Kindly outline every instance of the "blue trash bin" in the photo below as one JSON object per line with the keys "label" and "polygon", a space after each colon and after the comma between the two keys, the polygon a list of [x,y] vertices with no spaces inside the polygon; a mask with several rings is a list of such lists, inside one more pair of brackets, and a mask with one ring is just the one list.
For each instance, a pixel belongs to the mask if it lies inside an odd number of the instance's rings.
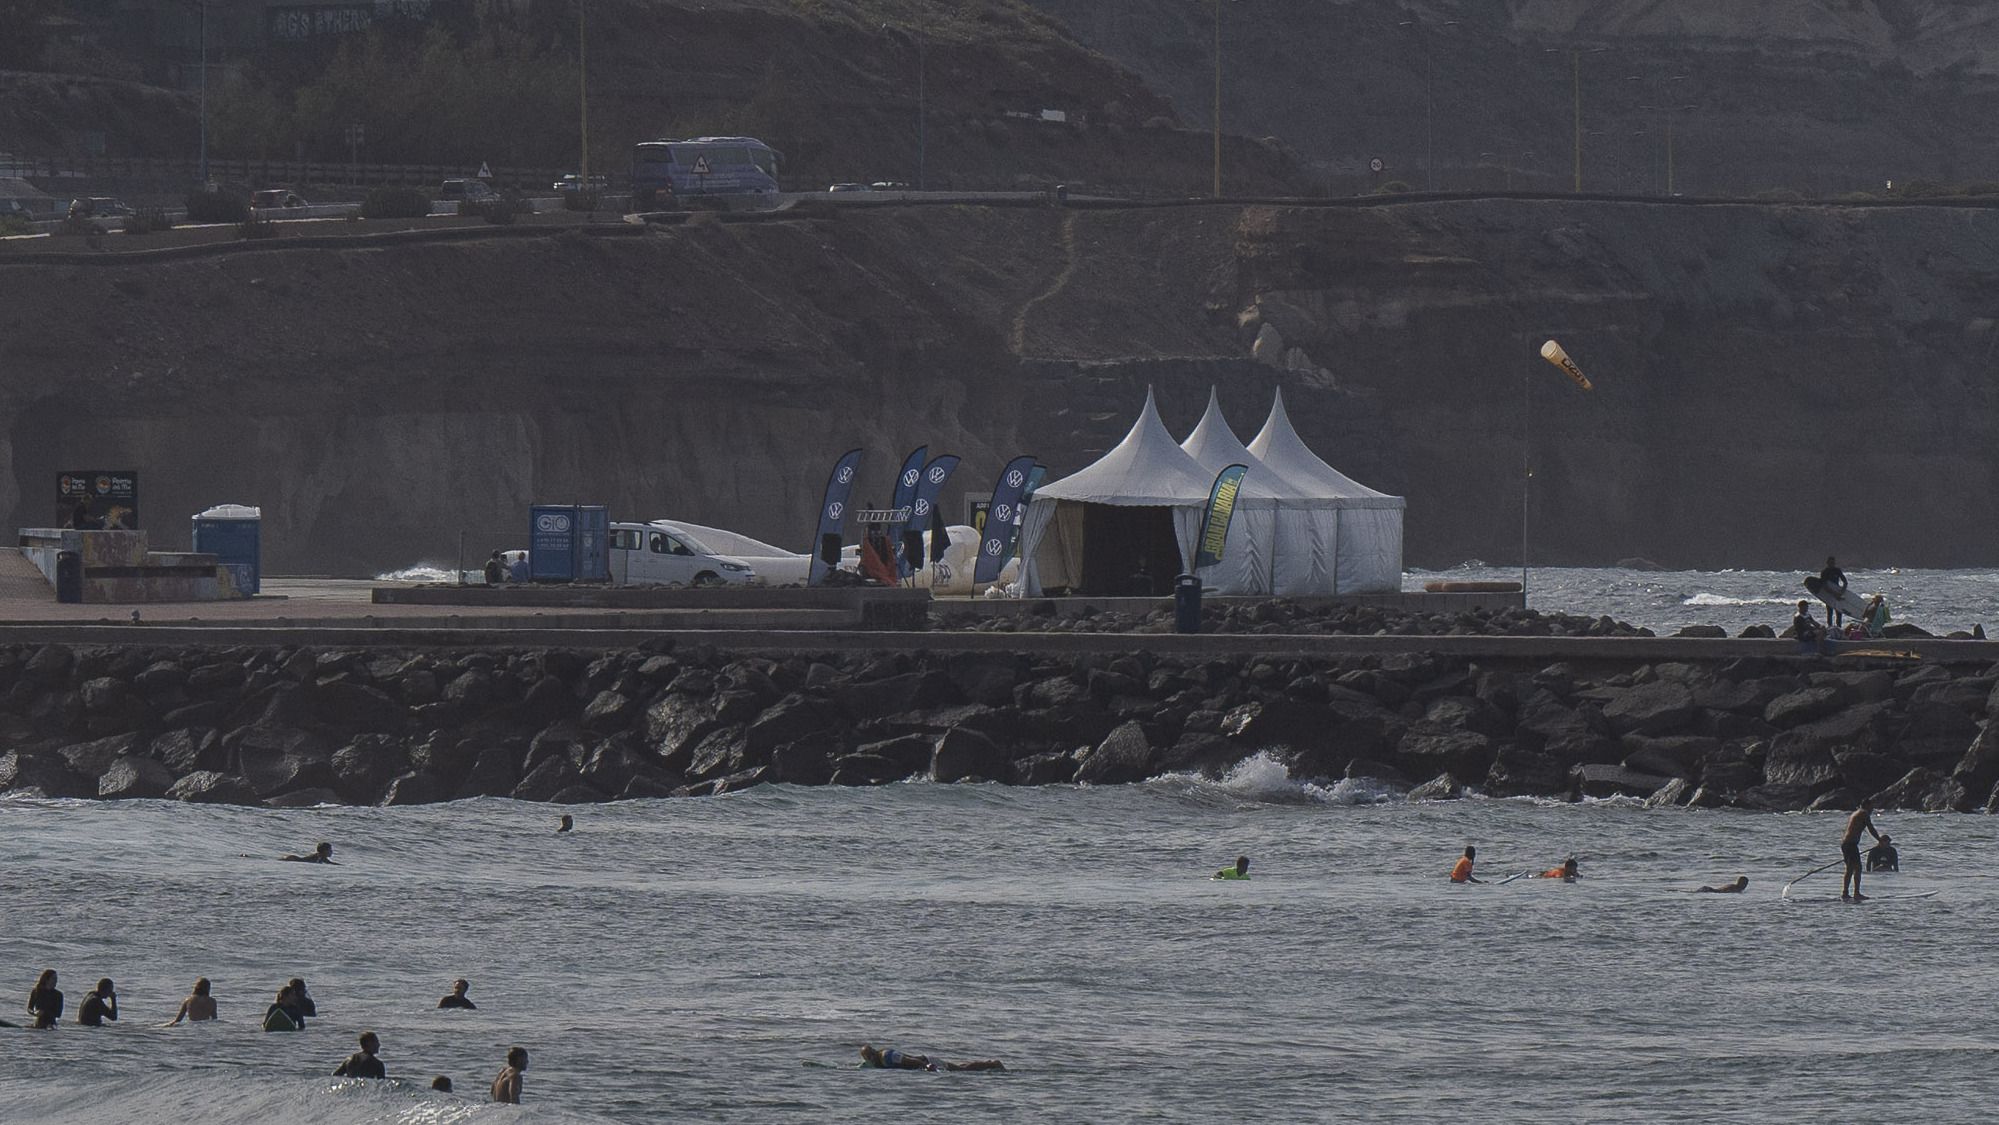
{"label": "blue trash bin", "polygon": [[1184,574],[1177,577],[1174,594],[1176,632],[1183,634],[1198,634],[1201,630],[1202,584],[1198,575]]}
{"label": "blue trash bin", "polygon": [[261,508],[232,504],[213,507],[193,517],[192,549],[196,552],[216,555],[220,565],[229,571],[239,593],[248,596],[260,593]]}

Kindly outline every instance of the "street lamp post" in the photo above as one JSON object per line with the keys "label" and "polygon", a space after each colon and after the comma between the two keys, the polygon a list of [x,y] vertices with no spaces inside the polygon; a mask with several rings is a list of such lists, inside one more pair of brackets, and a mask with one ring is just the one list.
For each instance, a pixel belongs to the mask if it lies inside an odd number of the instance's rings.
{"label": "street lamp post", "polygon": [[587,100],[587,29],[585,0],[578,0],[579,42],[579,113],[580,157],[578,191],[589,198],[590,181],[589,172],[589,150]]}
{"label": "street lamp post", "polygon": [[207,134],[208,123],[207,112],[207,88],[208,68],[206,56],[206,19],[208,7],[207,0],[201,0],[199,7],[199,51],[200,71],[198,164],[201,186],[205,190],[210,180],[209,173]]}
{"label": "street lamp post", "polygon": [[1213,50],[1214,56],[1213,79],[1212,132],[1212,196],[1218,199],[1222,196],[1221,160],[1222,155],[1221,132],[1221,92],[1222,88],[1221,23],[1221,11],[1224,0],[1213,0]]}
{"label": "street lamp post", "polygon": [[[1399,21],[1397,26],[1416,28],[1422,45],[1425,68],[1425,152],[1426,190],[1433,192],[1438,189],[1434,161],[1434,68],[1428,24],[1415,20]],[[1436,26],[1453,27],[1461,23],[1457,20],[1443,20]]]}

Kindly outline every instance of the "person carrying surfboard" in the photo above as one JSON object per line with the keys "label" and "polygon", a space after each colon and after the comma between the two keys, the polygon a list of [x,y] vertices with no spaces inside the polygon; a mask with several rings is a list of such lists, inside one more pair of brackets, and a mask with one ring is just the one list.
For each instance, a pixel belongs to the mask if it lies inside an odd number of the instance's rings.
{"label": "person carrying surfboard", "polygon": [[1450,872],[1450,881],[1454,883],[1484,883],[1473,875],[1473,870],[1476,853],[1475,847],[1468,845]]}
{"label": "person carrying surfboard", "polygon": [[[1864,830],[1872,834],[1878,843],[1884,838],[1871,822],[1872,798],[1865,798],[1846,821],[1841,843],[1841,851],[1844,861],[1841,900],[1857,902],[1866,900],[1860,892],[1862,860],[1859,844],[1860,833]],[[1850,883],[1851,895],[1847,892]]]}
{"label": "person carrying surfboard", "polygon": [[1831,603],[1846,593],[1848,585],[1847,578],[1833,556],[1828,556],[1825,567],[1820,573],[1821,589],[1828,602],[1827,609],[1827,625],[1829,629],[1837,628],[1842,613]]}

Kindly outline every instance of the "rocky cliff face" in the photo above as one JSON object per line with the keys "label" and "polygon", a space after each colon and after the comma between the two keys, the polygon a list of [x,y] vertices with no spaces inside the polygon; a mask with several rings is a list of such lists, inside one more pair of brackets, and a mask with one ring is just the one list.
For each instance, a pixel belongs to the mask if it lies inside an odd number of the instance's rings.
{"label": "rocky cliff face", "polygon": [[[1344,195],[1392,180],[1449,190],[1570,189],[1573,177],[1576,100],[1582,107],[1584,187],[1591,191],[1664,194],[1671,155],[1673,190],[1683,194],[1744,194],[1778,187],[1825,194],[1882,189],[1888,180],[1998,180],[1999,10],[1972,0],[1787,0],[1661,4],[1636,0],[1260,0],[1223,6],[1221,31],[1223,129],[1280,136],[1319,168],[1324,190]],[[1191,123],[1206,123],[1214,105],[1212,7],[1161,0],[1032,0],[1094,47],[1139,73]],[[1376,156],[1387,166],[1379,177],[1366,170]]]}
{"label": "rocky cliff face", "polygon": [[[1213,384],[1242,437],[1252,435],[1280,384],[1304,437],[1354,478],[1409,497],[1408,560],[1415,566],[1518,558],[1523,433],[1534,465],[1531,553],[1536,563],[1607,563],[1631,555],[1696,566],[1795,566],[1834,551],[1854,566],[1988,563],[1999,548],[1992,374],[1999,286],[1999,213],[1956,207],[1837,208],[1500,202],[1359,207],[1202,207],[1106,210],[905,208],[687,226],[612,237],[570,233],[352,249],[283,248],[166,261],[0,266],[0,392],[11,477],[0,500],[17,527],[48,522],[59,469],[140,467],[145,521],[167,547],[184,541],[187,515],[221,501],[263,505],[268,569],[281,573],[363,573],[428,560],[522,544],[529,502],[608,502],[619,516],[716,522],[802,549],[827,465],[855,444],[871,450],[859,499],[885,501],[894,462],[917,443],[966,458],[943,509],[955,515],[1012,454],[1034,452],[1059,476],[1120,438],[1151,383],[1175,431],[1190,428]],[[1598,385],[1584,395],[1534,355],[1545,338],[1560,338]]]}

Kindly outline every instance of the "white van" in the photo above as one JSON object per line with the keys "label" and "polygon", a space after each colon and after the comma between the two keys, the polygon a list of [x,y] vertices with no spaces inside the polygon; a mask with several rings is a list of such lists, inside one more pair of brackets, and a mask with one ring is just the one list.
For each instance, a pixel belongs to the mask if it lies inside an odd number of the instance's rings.
{"label": "white van", "polygon": [[702,541],[693,525],[682,525],[662,520],[649,523],[612,523],[610,532],[609,555],[611,582],[620,585],[680,585],[698,587],[733,585],[763,585],[766,581],[753,566],[736,556],[718,553]]}

